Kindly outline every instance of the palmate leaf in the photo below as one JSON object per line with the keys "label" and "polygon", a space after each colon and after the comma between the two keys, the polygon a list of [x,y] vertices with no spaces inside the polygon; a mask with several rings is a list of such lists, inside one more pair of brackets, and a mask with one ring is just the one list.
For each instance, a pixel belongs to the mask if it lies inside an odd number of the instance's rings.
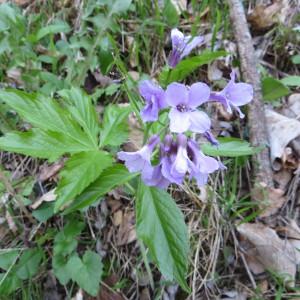
{"label": "palmate leaf", "polygon": [[82,209],[96,202],[99,198],[107,193],[117,186],[119,186],[127,182],[138,175],[138,173],[129,173],[125,166],[120,164],[116,164],[110,167],[109,167],[102,172],[99,177],[82,192],[64,212],[66,214],[78,210]]}
{"label": "palmate leaf", "polygon": [[126,119],[130,111],[130,107],[119,107],[115,105],[110,105],[106,107],[104,114],[102,128],[100,132],[100,146],[110,145],[113,146],[117,146],[123,143],[127,139],[128,135],[128,125]]}
{"label": "palmate leaf", "polygon": [[3,101],[23,117],[23,118],[34,126],[45,131],[57,132],[79,144],[81,144],[86,147],[97,149],[97,144],[95,140],[91,138],[89,132],[85,132],[69,113],[68,110],[62,108],[57,101],[48,98],[42,95],[37,95],[29,94],[16,90],[12,90],[8,91],[0,90],[0,99]]}
{"label": "palmate leaf", "polygon": [[98,140],[99,126],[98,118],[90,97],[80,89],[72,87],[70,90],[63,90],[59,92],[59,95],[65,99],[69,104],[67,107],[72,116],[90,137],[96,145]]}
{"label": "palmate leaf", "polygon": [[56,212],[63,206],[67,204],[74,199],[75,196],[79,194],[92,182],[102,173],[102,171],[111,165],[113,161],[111,156],[107,152],[101,151],[91,151],[89,152],[84,152],[73,155],[67,162],[60,174],[61,179],[57,187],[55,192],[58,196],[55,204],[54,211]]}
{"label": "palmate leaf", "polygon": [[189,247],[188,234],[183,215],[173,200],[167,192],[153,187],[145,186],[141,181],[137,196],[136,207],[137,229],[138,237],[146,244],[150,251],[151,256],[155,259],[159,269],[167,280],[176,280],[184,290],[189,291],[185,278],[187,274]]}
{"label": "palmate leaf", "polygon": [[85,151],[93,151],[95,146],[91,145],[83,144],[72,138],[61,133],[39,130],[41,129],[33,129],[26,132],[14,132],[6,134],[5,136],[0,138],[0,149],[7,151],[19,153],[33,157],[49,159],[50,161],[54,161],[61,156],[66,153],[72,154]]}

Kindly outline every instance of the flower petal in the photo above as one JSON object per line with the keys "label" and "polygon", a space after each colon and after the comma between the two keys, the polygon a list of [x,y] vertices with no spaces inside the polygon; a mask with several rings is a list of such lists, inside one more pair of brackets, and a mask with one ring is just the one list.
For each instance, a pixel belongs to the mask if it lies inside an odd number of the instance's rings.
{"label": "flower petal", "polygon": [[191,36],[186,36],[184,39],[183,44],[184,42],[184,48],[182,52],[181,53],[181,59],[186,56],[189,55],[192,50],[199,45],[204,42],[204,38],[201,36],[197,36],[191,39]]}
{"label": "flower petal", "polygon": [[168,157],[163,157],[161,160],[161,171],[164,178],[165,178],[172,183],[181,184],[183,180],[184,176],[182,174],[172,173],[171,172],[172,164],[172,160]]}
{"label": "flower petal", "polygon": [[188,91],[187,87],[183,84],[177,83],[171,83],[167,88],[165,94],[165,100],[169,106],[175,107],[180,104],[187,104],[188,102]]}
{"label": "flower petal", "polygon": [[175,28],[171,30],[171,34],[172,46],[173,49],[178,49],[179,51],[183,43],[184,37],[183,33],[176,28]]}
{"label": "flower petal", "polygon": [[140,152],[125,152],[123,151],[118,153],[118,159],[119,159],[125,162],[125,165],[129,171],[130,172],[138,172],[142,170],[144,166],[146,161],[143,158],[139,153]]}
{"label": "flower petal", "polygon": [[176,108],[172,108],[169,113],[170,125],[170,131],[173,132],[180,133],[184,132],[188,130],[191,124],[190,117],[190,113],[188,112],[179,112]]}
{"label": "flower petal", "polygon": [[234,106],[241,106],[246,104],[250,102],[253,98],[253,88],[250,84],[244,83],[237,83],[230,86],[230,87],[226,89],[226,96],[229,100]]}
{"label": "flower petal", "polygon": [[164,93],[164,91],[161,87],[150,80],[144,80],[139,83],[139,92],[145,100],[150,101],[151,101],[152,96],[156,96],[154,97],[159,98],[163,97]]}
{"label": "flower petal", "polygon": [[210,119],[207,114],[201,111],[196,111],[198,110],[191,112],[189,112],[191,125],[190,123],[189,130],[190,130],[196,133],[204,133],[209,130],[211,126],[211,122]]}
{"label": "flower petal", "polygon": [[[153,100],[147,104],[141,112],[141,117],[144,122],[152,122],[157,120],[158,118],[158,116],[159,110],[157,101],[155,99],[151,99]],[[154,96],[151,97],[154,98]]]}
{"label": "flower petal", "polygon": [[204,103],[208,101],[210,96],[210,90],[209,86],[204,83],[200,82],[198,82],[191,85],[189,92],[189,101],[188,103],[190,108],[195,108]]}

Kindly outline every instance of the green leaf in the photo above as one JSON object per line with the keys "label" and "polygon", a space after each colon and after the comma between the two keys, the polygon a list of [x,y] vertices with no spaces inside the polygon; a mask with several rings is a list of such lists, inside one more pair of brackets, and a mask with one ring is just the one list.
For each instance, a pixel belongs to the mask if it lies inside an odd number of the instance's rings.
{"label": "green leaf", "polygon": [[167,280],[176,280],[184,290],[189,291],[186,281],[189,250],[189,245],[187,228],[185,224],[183,215],[174,201],[166,191],[157,188],[145,186],[141,181],[138,192],[136,205],[137,227],[138,237],[146,244],[150,251],[151,256],[154,258],[161,272]]}
{"label": "green leaf", "polygon": [[58,279],[62,285],[66,285],[69,281],[71,278],[71,274],[69,274],[68,263],[69,259],[66,257],[62,255],[54,255],[52,259],[52,267],[55,275]]}
{"label": "green leaf", "polygon": [[99,285],[101,278],[103,270],[103,266],[99,255],[96,253],[88,250],[85,253],[82,260],[77,256],[72,256],[68,262],[67,267],[69,274],[73,274],[71,276],[72,280],[76,282],[80,287],[88,293],[93,296],[97,296],[99,289]]}
{"label": "green leaf", "polygon": [[269,101],[276,100],[281,97],[288,95],[290,91],[282,82],[274,78],[270,77],[267,77],[262,80],[262,91],[264,100]]}
{"label": "green leaf", "polygon": [[110,105],[106,107],[104,114],[102,128],[100,132],[100,148],[106,145],[117,146],[123,143],[128,137],[128,129],[127,118],[130,111],[130,107],[119,107],[115,105]]}
{"label": "green leaf", "polygon": [[59,92],[59,95],[66,99],[71,104],[67,107],[72,116],[83,129],[84,129],[85,133],[89,135],[91,140],[93,140],[95,145],[97,145],[98,141],[99,126],[97,114],[90,97],[78,88],[72,88],[69,90],[63,90]]}
{"label": "green leaf", "polygon": [[20,259],[16,267],[16,273],[19,278],[24,280],[33,277],[37,272],[41,261],[43,257],[43,251],[40,249],[29,249],[24,252],[20,258]]}
{"label": "green leaf", "polygon": [[294,64],[300,64],[300,55],[298,54],[299,55],[294,55],[292,58],[293,65]]}
{"label": "green leaf", "polygon": [[1,296],[8,295],[15,291],[16,290],[21,287],[22,283],[22,281],[17,277],[15,273],[9,274],[8,275],[5,273],[0,273],[0,281],[2,281],[4,276],[6,277],[0,286],[0,294]]}
{"label": "green leaf", "polygon": [[48,98],[42,95],[37,95],[29,94],[17,90],[9,91],[0,90],[0,99],[7,103],[10,107],[21,115],[24,119],[38,128],[47,131],[56,132],[62,134],[70,140],[87,148],[97,149],[97,143],[84,132],[81,127],[71,116],[68,110],[62,108],[57,101]]}
{"label": "green leaf", "polygon": [[114,0],[113,2],[109,1],[110,7],[110,14],[119,14],[123,13],[128,10],[131,4],[132,0]]}
{"label": "green leaf", "polygon": [[37,41],[50,34],[61,33],[67,33],[71,30],[69,25],[67,23],[60,21],[59,23],[50,25],[47,26],[42,28],[37,32],[36,37],[36,41]]}
{"label": "green leaf", "polygon": [[214,146],[208,143],[203,144],[201,147],[202,151],[207,155],[212,156],[218,156],[235,157],[252,155],[260,151],[260,150],[261,149],[252,147],[248,142],[238,139],[232,138],[219,138],[218,140],[220,144],[218,145],[220,146]]}
{"label": "green leaf", "polygon": [[289,86],[295,86],[299,87],[300,85],[300,76],[288,76],[280,80],[284,85]]}
{"label": "green leaf", "polygon": [[32,213],[33,217],[37,219],[40,222],[45,222],[51,217],[54,215],[54,202],[44,202],[39,208],[34,210]]}
{"label": "green leaf", "polygon": [[169,0],[165,0],[165,3],[163,11],[163,15],[168,25],[172,27],[176,27],[177,26],[179,22],[179,18],[178,13],[173,3]]}
{"label": "green leaf", "polygon": [[15,250],[11,251],[1,251],[0,254],[0,268],[6,270],[8,270],[16,260],[19,254],[19,252],[18,250]]}
{"label": "green leaf", "polygon": [[71,205],[66,209],[64,213],[67,214],[76,210],[82,209],[96,202],[99,198],[107,193],[117,186],[119,186],[127,182],[138,175],[138,173],[129,173],[127,169],[123,165],[119,164],[116,164],[104,170],[98,178],[79,195]]}
{"label": "green leaf", "polygon": [[113,161],[111,156],[107,152],[101,151],[91,151],[89,152],[84,152],[73,155],[67,162],[64,168],[60,173],[61,180],[60,180],[55,192],[58,196],[55,204],[55,213],[64,205],[73,200],[75,196],[79,194],[92,182],[101,174],[103,170],[112,165]]}
{"label": "green leaf", "polygon": [[33,129],[27,132],[14,132],[6,134],[4,137],[0,137],[0,149],[2,150],[19,153],[35,157],[49,159],[50,161],[54,161],[61,156],[66,153],[72,154],[81,152],[86,151],[91,151],[95,148],[92,146],[86,145],[79,142],[71,138],[60,133],[48,131],[44,131],[37,129]]}
{"label": "green leaf", "polygon": [[178,64],[175,68],[171,69],[166,69],[160,74],[159,79],[160,83],[164,86],[166,86],[170,83],[176,81],[181,81],[194,71],[199,67],[205,64],[208,64],[218,58],[227,54],[226,51],[218,51],[212,52],[206,51],[201,54],[198,56],[194,56],[194,57],[183,60],[180,62]]}
{"label": "green leaf", "polygon": [[53,252],[54,256],[60,255],[65,256],[70,254],[74,251],[77,246],[77,240],[74,238],[79,235],[85,226],[83,222],[79,222],[76,220],[71,220],[64,228],[61,232],[57,233],[55,237],[54,242]]}

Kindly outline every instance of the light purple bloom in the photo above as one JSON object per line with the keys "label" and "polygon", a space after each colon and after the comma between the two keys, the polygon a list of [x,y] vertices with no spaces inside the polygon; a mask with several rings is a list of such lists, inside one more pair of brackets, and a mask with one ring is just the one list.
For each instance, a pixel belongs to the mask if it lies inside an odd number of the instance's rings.
{"label": "light purple bloom", "polygon": [[200,187],[206,184],[207,183],[208,175],[219,169],[221,169],[225,168],[224,166],[215,159],[211,157],[204,155],[202,151],[199,148],[196,142],[190,139],[187,144],[188,161],[190,177],[194,177],[196,180],[198,186]]}
{"label": "light purple bloom", "polygon": [[155,84],[152,81],[148,80],[144,80],[146,81],[142,81],[139,85],[139,91],[142,96],[145,100],[146,104],[144,108],[141,113],[141,116],[144,122],[150,122],[155,121],[158,119],[158,115],[159,111],[165,107],[166,107],[166,104],[164,98],[164,90],[159,86]]}
{"label": "light purple bloom", "polygon": [[[174,142],[173,139],[172,135],[167,135],[165,138],[164,143],[161,147],[161,155],[160,159],[162,168],[161,171],[162,171],[162,175],[172,183],[181,184],[185,176],[185,172],[183,172],[179,171],[172,167],[174,163],[175,162],[178,155],[178,151],[179,146],[178,143]],[[181,152],[180,148],[179,152]]]}
{"label": "light purple bloom", "polygon": [[207,131],[203,134],[204,136],[212,145],[216,146],[220,145],[219,144],[218,140],[214,137],[210,131]]}
{"label": "light purple bloom", "polygon": [[199,82],[194,84],[190,87],[188,87],[183,84],[177,83],[171,83],[167,88],[165,95],[165,99],[168,105],[172,107],[169,113],[170,124],[170,128],[171,132],[175,132],[180,133],[190,130],[197,133],[204,133],[210,129],[211,122],[207,114],[201,111],[196,110],[197,107],[203,103],[208,101],[210,96],[210,88],[204,83]]}
{"label": "light purple bloom", "polygon": [[142,175],[142,178],[145,184],[149,186],[155,186],[164,189],[168,187],[170,183],[170,181],[163,176],[162,171],[162,164],[160,163],[159,165],[152,167],[150,171]]}
{"label": "light purple bloom", "polygon": [[222,91],[218,92],[211,93],[210,100],[220,101],[230,114],[232,111],[231,106],[235,108],[239,113],[242,119],[244,115],[238,107],[249,103],[253,98],[253,89],[252,85],[245,83],[235,83],[236,74],[233,70],[230,75],[231,79]]}
{"label": "light purple bloom", "polygon": [[172,46],[172,50],[169,57],[168,63],[170,67],[174,68],[179,62],[181,60],[186,56],[196,47],[204,41],[204,38],[200,36],[193,37],[193,38],[189,35],[190,36],[186,36],[176,28],[177,29],[172,29],[171,34]]}
{"label": "light purple bloom", "polygon": [[119,159],[125,162],[125,165],[129,171],[130,172],[142,172],[142,176],[148,177],[152,172],[151,161],[151,156],[154,149],[159,142],[159,138],[157,135],[153,135],[149,140],[149,142],[138,151],[134,152],[126,152],[122,151],[117,154],[118,158]]}

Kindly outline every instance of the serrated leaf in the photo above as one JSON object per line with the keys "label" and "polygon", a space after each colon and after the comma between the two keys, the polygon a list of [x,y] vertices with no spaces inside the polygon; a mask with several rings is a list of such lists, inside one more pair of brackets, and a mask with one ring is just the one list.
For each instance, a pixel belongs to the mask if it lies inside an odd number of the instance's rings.
{"label": "serrated leaf", "polygon": [[101,151],[91,151],[89,152],[84,152],[73,155],[67,162],[64,168],[60,173],[61,180],[60,180],[55,192],[58,196],[55,204],[55,213],[64,205],[73,200],[75,196],[79,194],[92,182],[102,173],[102,171],[111,165],[113,161],[111,156],[107,152]]}
{"label": "serrated leaf", "polygon": [[218,145],[220,146],[212,146],[211,144],[207,143],[203,144],[201,147],[202,151],[207,155],[212,156],[218,156],[235,157],[252,155],[260,151],[260,148],[256,148],[251,146],[248,142],[239,139],[231,138],[219,138],[218,140],[220,144]]}
{"label": "serrated leaf", "polygon": [[101,277],[102,276],[103,266],[99,255],[97,253],[87,250],[81,260],[78,256],[71,257],[69,261],[67,266],[68,272],[71,276],[72,280],[76,282],[80,287],[88,293],[93,296],[97,295],[99,290]]}
{"label": "serrated leaf", "polygon": [[128,125],[126,121],[131,108],[127,107],[125,108],[114,105],[110,105],[106,107],[104,112],[103,123],[100,133],[100,145],[101,147],[106,145],[117,146],[123,143],[128,137]]}
{"label": "serrated leaf", "polygon": [[262,80],[262,87],[263,99],[267,101],[277,100],[279,98],[288,95],[290,91],[282,82],[274,78],[270,77],[267,77]]}
{"label": "serrated leaf", "polygon": [[84,132],[81,127],[70,115],[69,111],[61,107],[57,101],[48,98],[42,95],[34,95],[23,92],[17,90],[9,91],[0,90],[0,99],[2,100],[14,110],[20,114],[24,119],[36,127],[45,131],[57,132],[62,134],[74,143],[79,144],[87,148],[97,149],[97,143]]}
{"label": "serrated leaf", "polygon": [[186,281],[189,250],[189,245],[187,228],[184,219],[183,215],[174,201],[166,191],[157,188],[145,186],[141,181],[138,192],[136,205],[137,229],[138,237],[146,244],[149,249],[151,255],[155,260],[160,271],[167,280],[176,280],[184,290],[189,291]]}
{"label": "serrated leaf", "polygon": [[94,142],[97,145],[99,129],[99,126],[97,114],[90,97],[78,88],[73,87],[69,90],[63,90],[59,92],[60,97],[61,96],[70,103],[68,109],[72,116],[90,137]]}
{"label": "serrated leaf", "polygon": [[43,256],[43,251],[40,249],[28,249],[22,254],[18,263],[16,267],[16,273],[19,278],[23,280],[33,277],[37,272],[41,261]]}
{"label": "serrated leaf", "polygon": [[82,209],[96,202],[99,198],[107,193],[117,186],[119,186],[127,182],[139,174],[137,173],[129,173],[127,169],[122,164],[117,164],[111,167],[110,167],[103,171],[99,177],[79,195],[71,205],[65,210],[65,214],[78,210]]}
{"label": "serrated leaf", "polygon": [[164,86],[166,86],[170,83],[176,81],[181,81],[194,71],[199,67],[205,64],[208,64],[218,58],[227,55],[226,51],[224,51],[220,50],[220,51],[211,52],[207,51],[197,56],[183,60],[182,61],[178,63],[176,67],[172,69],[166,69],[160,74],[159,79],[160,83]]}
{"label": "serrated leaf", "polygon": [[300,85],[300,76],[288,76],[280,80],[284,85],[289,86],[295,86],[299,87]]}
{"label": "serrated leaf", "polygon": [[26,132],[14,132],[6,134],[4,137],[0,137],[0,149],[2,150],[19,153],[35,157],[48,159],[52,162],[64,154],[67,153],[73,154],[85,151],[92,151],[94,148],[94,146],[88,145],[83,144],[61,133],[46,131],[47,132],[37,129],[33,129]]}

